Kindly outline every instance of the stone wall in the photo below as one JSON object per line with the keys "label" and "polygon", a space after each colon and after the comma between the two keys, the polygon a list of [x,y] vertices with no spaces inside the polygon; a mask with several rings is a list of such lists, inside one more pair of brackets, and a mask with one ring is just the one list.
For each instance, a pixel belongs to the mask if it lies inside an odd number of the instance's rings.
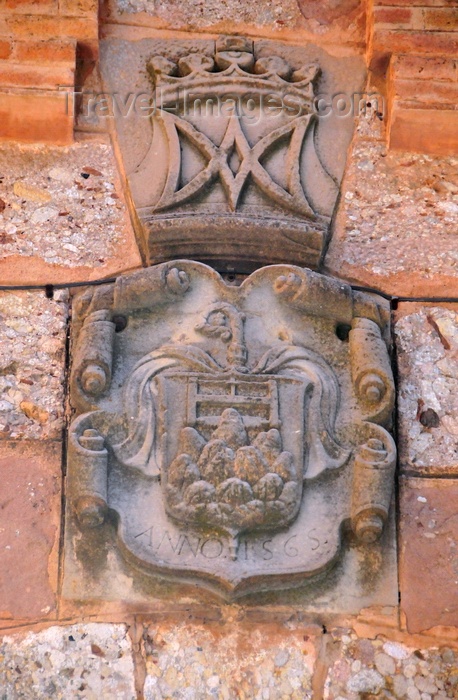
{"label": "stone wall", "polygon": [[[56,289],[51,300],[41,291],[3,291],[0,300],[0,424],[2,485],[0,611],[3,640],[0,669],[5,697],[101,697],[190,698],[336,698],[385,697],[418,699],[456,697],[457,678],[456,609],[458,519],[455,502],[458,463],[456,413],[458,307],[450,304],[402,302],[393,314],[398,375],[399,517],[399,607],[365,609],[358,616],[299,612],[292,606],[262,608],[255,605],[196,606],[182,598],[152,611],[114,601],[79,605],[63,600],[60,594],[63,462],[66,418],[63,382],[68,366],[65,349],[73,296]],[[453,255],[453,227],[457,217],[456,159],[404,154],[387,156],[370,122],[363,121],[356,136],[332,242],[325,263],[332,272],[399,296],[456,294],[456,261]],[[23,165],[37,158],[37,146],[11,146],[2,150],[11,165],[0,196],[6,205],[1,215],[5,272],[11,259],[8,283],[63,281],[88,274],[88,261],[95,279],[123,240],[136,245],[123,217],[115,225],[119,243],[112,236],[95,235],[98,216],[113,216],[113,201],[124,213],[123,199],[111,199],[106,214],[103,209],[110,190],[105,151],[92,143],[90,156],[80,144],[71,152],[40,149],[40,172],[53,174],[44,180]],[[20,224],[23,207],[33,222],[46,207],[58,210],[55,221],[66,220],[65,229]],[[92,229],[74,229],[83,239],[74,238],[67,218],[58,215],[71,207],[74,220],[82,222],[90,213]],[[101,198],[73,197],[74,181],[93,182]],[[116,271],[140,266],[139,252],[130,262],[117,253]],[[374,198],[372,178],[385,183],[380,200]],[[422,204],[411,199],[422,182]],[[35,241],[34,257],[29,256],[25,241]],[[421,254],[411,242],[421,236]],[[352,181],[352,169],[362,177]],[[343,216],[348,225],[339,228]]]}

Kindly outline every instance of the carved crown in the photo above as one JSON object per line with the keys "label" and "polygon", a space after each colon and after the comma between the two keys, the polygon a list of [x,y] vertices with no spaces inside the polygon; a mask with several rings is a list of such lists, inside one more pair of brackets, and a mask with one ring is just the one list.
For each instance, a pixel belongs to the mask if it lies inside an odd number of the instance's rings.
{"label": "carved crown", "polygon": [[212,94],[219,97],[226,97],[230,94],[235,95],[248,95],[254,99],[261,95],[291,95],[300,101],[304,111],[311,111],[313,105],[314,93],[313,83],[321,70],[316,63],[307,64],[296,70],[283,58],[274,55],[256,58],[253,41],[244,37],[234,36],[224,36],[217,39],[213,57],[203,53],[192,53],[181,58],[176,62],[162,56],[155,56],[148,62],[148,70],[156,90],[160,93],[162,106],[167,107],[168,103],[173,100],[173,104],[185,99],[186,92],[192,93],[196,98],[199,91]]}

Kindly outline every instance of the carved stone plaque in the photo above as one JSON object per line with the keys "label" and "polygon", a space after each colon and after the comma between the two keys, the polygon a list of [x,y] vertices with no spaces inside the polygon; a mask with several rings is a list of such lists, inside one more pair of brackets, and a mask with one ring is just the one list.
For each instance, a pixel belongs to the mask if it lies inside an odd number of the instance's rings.
{"label": "carved stone plaque", "polygon": [[193,591],[206,590],[225,599],[314,584],[316,596],[324,588],[316,581],[331,580],[358,553],[361,570],[353,572],[370,587],[380,574],[390,538],[384,530],[389,517],[396,456],[395,444],[389,432],[394,401],[394,389],[387,347],[389,316],[384,301],[351,290],[347,285],[300,268],[282,265],[262,268],[238,286],[227,285],[216,272],[200,263],[180,260],[119,277],[115,284],[92,288],[79,297],[75,306],[72,346],[71,401],[75,415],[69,431],[66,536],[65,595],[88,598],[102,581],[114,596],[118,581],[130,580],[129,597],[145,600],[170,590],[159,583],[166,579]]}
{"label": "carved stone plaque", "polygon": [[[101,62],[107,93],[93,108],[101,114],[114,113],[116,132],[132,197],[150,262],[159,262],[183,256],[210,262],[218,269],[246,272],[266,263],[289,262],[317,266],[325,246],[354,122],[353,105],[364,73],[357,58],[334,59],[316,47],[299,48],[241,37],[220,37],[215,41],[186,42],[150,40],[132,43],[111,39],[103,45]],[[347,106],[341,114],[336,107],[339,93]]]}

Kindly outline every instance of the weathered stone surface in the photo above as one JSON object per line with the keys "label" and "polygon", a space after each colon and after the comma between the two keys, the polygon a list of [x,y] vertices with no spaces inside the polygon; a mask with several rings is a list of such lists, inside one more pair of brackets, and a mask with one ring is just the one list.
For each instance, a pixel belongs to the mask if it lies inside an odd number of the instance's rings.
{"label": "weathered stone surface", "polygon": [[401,482],[400,528],[400,570],[401,606],[406,615],[408,631],[416,632],[438,626],[458,626],[457,598],[458,594],[458,516],[456,506],[458,494],[458,481],[454,479],[433,479],[403,478]]}
{"label": "weathered stone surface", "polygon": [[294,25],[301,16],[295,0],[275,0],[271,2],[262,2],[256,10],[241,0],[233,0],[222,3],[215,0],[211,0],[199,6],[188,0],[178,9],[174,3],[169,1],[158,5],[150,0],[116,0],[120,13],[132,13],[145,12],[167,21],[169,25],[184,29],[194,29],[221,24],[228,21],[243,24],[252,24],[260,26],[275,26],[279,29],[283,24]]}
{"label": "weathered stone surface", "polygon": [[[408,304],[400,304],[395,329],[400,384],[399,389],[398,408],[400,461],[403,468],[411,473],[427,474],[432,473],[443,474],[448,472],[458,473],[458,312],[452,308],[425,306],[421,307]],[[408,311],[413,306],[413,312]]]}
{"label": "weathered stone surface", "polygon": [[131,228],[117,175],[111,145],[94,142],[81,142],[64,148],[2,144],[0,149],[0,276],[3,284],[43,284],[95,279],[140,265],[140,258]]}
{"label": "weathered stone surface", "polygon": [[446,647],[438,648],[419,648],[381,638],[374,640],[358,638],[352,631],[344,632],[335,631],[328,636],[327,647],[328,657],[331,661],[324,687],[324,700],[359,700],[363,698],[381,698],[391,700],[405,698],[409,700],[426,700],[456,697],[458,652]]}
{"label": "weathered stone surface", "polygon": [[[0,618],[44,619],[55,614],[58,571],[58,550],[60,526],[61,486],[61,465],[62,447],[60,443],[29,441],[3,442],[0,461],[1,502],[0,511]],[[4,691],[3,682],[0,686]]]}
{"label": "weathered stone surface", "polygon": [[[390,507],[396,450],[389,431],[394,400],[394,386],[385,338],[388,330],[387,305],[337,282],[296,267],[272,266],[255,272],[241,287],[225,285],[218,273],[199,263],[181,260],[118,278],[115,285],[89,289],[76,301],[72,359],[71,398],[77,416],[70,429],[65,596],[82,599],[107,595],[136,601],[161,592],[157,576],[195,584],[226,599],[311,583],[305,597],[315,599],[317,605],[347,609],[348,595],[340,599],[339,583],[349,577],[364,600],[391,601],[392,577],[389,564],[394,546],[390,526],[378,544]],[[326,589],[314,589],[315,581],[340,560],[341,566]],[[341,526],[348,521],[354,535],[344,538],[346,555],[342,552]],[[128,571],[132,564],[143,569],[145,578]],[[120,520],[117,535],[110,513],[116,512]],[[380,589],[380,571],[387,575],[385,592]],[[329,592],[337,586],[339,593],[330,603]],[[115,552],[124,554],[124,566]],[[367,560],[361,572],[361,557]]]}
{"label": "weathered stone surface", "polygon": [[241,0],[206,0],[206,2],[194,2],[186,0],[179,6],[172,0],[165,0],[159,4],[151,0],[109,0],[102,9],[106,18],[123,25],[135,23],[163,29],[194,31],[211,30],[229,34],[239,33],[243,27],[243,32],[276,38],[295,38],[297,42],[313,40],[328,44],[334,49],[346,44],[361,46],[365,45],[366,5],[360,0],[337,0],[327,4],[314,0],[261,0],[255,7]]}
{"label": "weathered stone surface", "polygon": [[363,9],[361,0],[339,0],[328,3],[323,3],[318,0],[297,0],[302,13],[306,18],[315,20],[322,25],[327,25],[336,20],[348,23],[355,20],[355,15],[360,14]]}
{"label": "weathered stone surface", "polygon": [[[219,37],[215,42],[207,40],[182,41],[148,40],[132,42],[112,38],[103,43],[101,63],[107,93],[119,96],[117,100],[103,99],[95,109],[115,116],[116,131],[133,200],[141,222],[151,262],[187,257],[210,262],[220,270],[247,272],[262,264],[291,262],[316,268],[324,250],[354,123],[352,111],[340,116],[332,97],[338,92],[351,96],[362,88],[364,66],[357,57],[335,59],[317,46],[297,47],[237,37]],[[331,106],[320,118],[314,98],[318,96]]]}
{"label": "weathered stone surface", "polygon": [[68,626],[54,626],[37,633],[31,632],[25,635],[10,635],[3,637],[0,646],[2,662],[0,668],[0,685],[4,697],[8,700],[51,697],[61,700],[76,698],[91,700],[116,697],[125,700],[134,700],[137,696],[135,692],[131,643],[124,625],[88,623]]}
{"label": "weathered stone surface", "polygon": [[458,220],[458,184],[457,173],[458,159],[454,157],[437,157],[407,153],[388,152],[383,142],[375,139],[356,138],[349,161],[349,166],[343,185],[341,201],[333,235],[325,264],[330,273],[361,284],[372,286],[391,294],[411,296],[456,296],[458,273],[458,256],[456,242],[456,231]]}
{"label": "weathered stone surface", "polygon": [[241,631],[232,625],[210,630],[200,626],[151,624],[145,632],[143,646],[146,659],[145,700],[157,700],[161,698],[186,698],[190,700],[213,697],[228,700],[239,698],[286,698],[293,700],[312,700],[312,678],[316,654],[314,643],[300,631],[279,629],[273,634],[271,628],[262,628]]}
{"label": "weathered stone surface", "polygon": [[43,292],[0,292],[0,439],[60,439],[64,423],[64,396],[65,352],[68,309],[68,293],[59,290],[52,299],[47,299]]}

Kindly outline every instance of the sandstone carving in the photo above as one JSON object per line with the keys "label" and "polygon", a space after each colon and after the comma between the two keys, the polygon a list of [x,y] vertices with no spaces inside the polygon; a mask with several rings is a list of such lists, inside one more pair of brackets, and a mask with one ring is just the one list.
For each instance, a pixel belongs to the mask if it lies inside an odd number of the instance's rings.
{"label": "sandstone carving", "polygon": [[80,546],[89,548],[96,531],[113,532],[119,557],[148,576],[166,578],[205,587],[226,597],[301,585],[331,569],[340,559],[351,528],[357,546],[370,547],[381,537],[390,509],[396,453],[389,431],[395,391],[387,351],[388,315],[383,301],[351,290],[347,285],[296,267],[274,265],[255,272],[239,287],[227,286],[215,271],[199,263],[181,261],[143,270],[82,294],[77,301],[73,338],[72,405],[77,415],[69,429],[67,558],[81,558]]}
{"label": "sandstone carving", "polygon": [[[210,262],[218,268],[248,272],[261,264],[283,261],[317,266],[327,241],[330,222],[338,193],[347,140],[352,128],[352,120],[334,119],[334,115],[320,123],[317,114],[316,100],[321,85],[331,85],[334,72],[342,82],[341,66],[322,65],[297,48],[289,59],[280,44],[253,41],[244,37],[228,36],[216,40],[187,43],[150,41],[142,52],[137,69],[147,76],[150,111],[137,119],[130,114],[117,120],[117,130],[135,208],[142,225],[147,251],[152,263],[184,256]],[[114,76],[106,62],[107,86],[118,94],[132,89],[118,75]],[[140,49],[130,46],[125,48],[127,56]],[[339,83],[339,91],[347,87]]]}

